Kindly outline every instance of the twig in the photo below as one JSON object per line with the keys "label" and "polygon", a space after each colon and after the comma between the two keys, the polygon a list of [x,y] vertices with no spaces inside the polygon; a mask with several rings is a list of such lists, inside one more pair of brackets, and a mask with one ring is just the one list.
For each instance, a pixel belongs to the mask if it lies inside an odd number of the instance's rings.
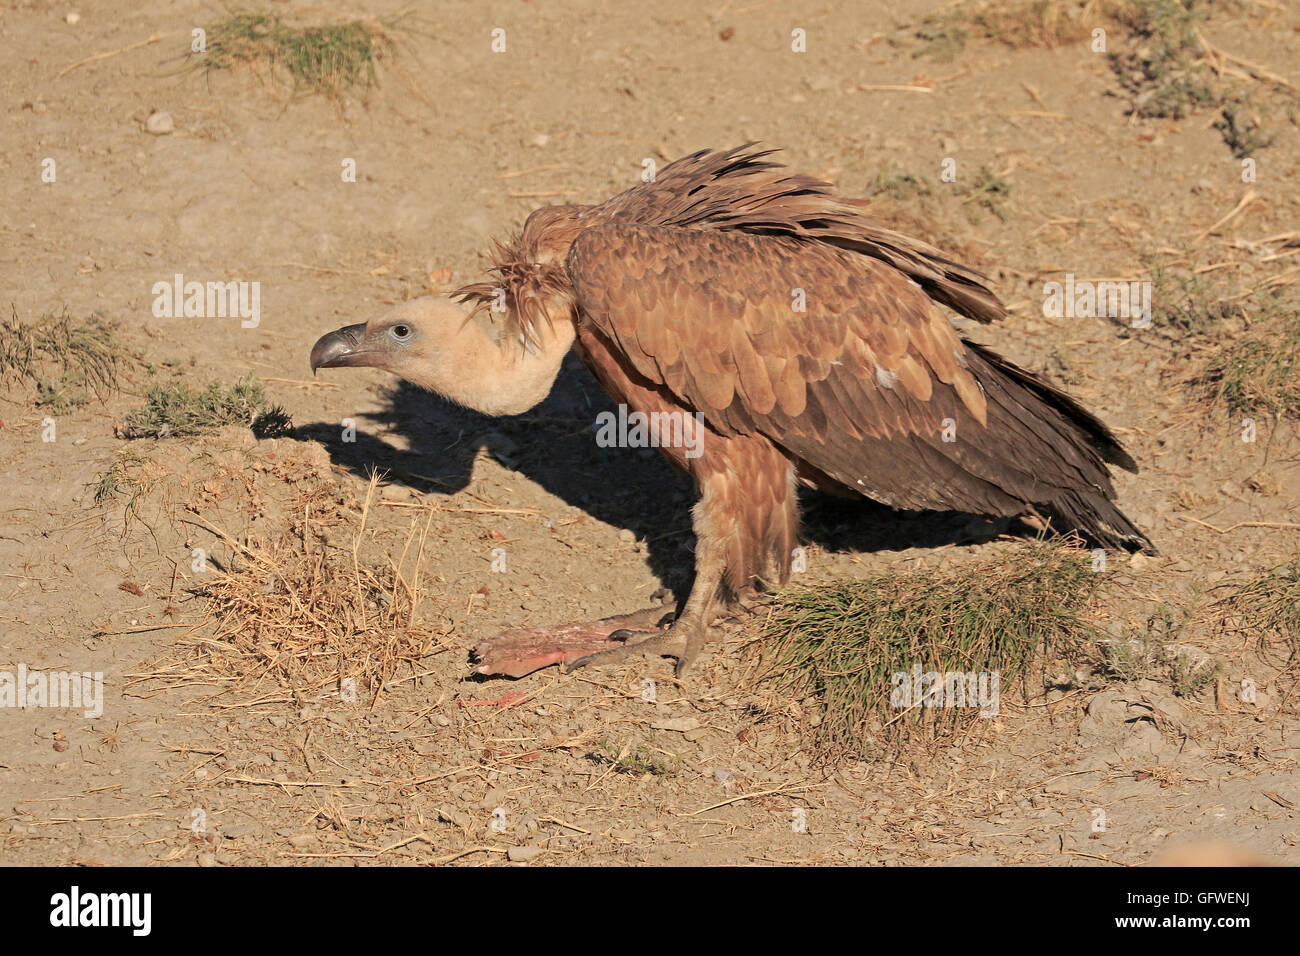
{"label": "twig", "polygon": [[1188,515],[1183,515],[1185,519],[1202,525],[1220,534],[1225,534],[1242,527],[1284,528],[1291,529],[1300,529],[1300,523],[1286,522],[1271,522],[1249,521],[1239,522],[1227,528],[1222,528]]}
{"label": "twig", "polygon": [[112,57],[122,53],[152,44],[162,39],[164,35],[155,33],[145,40],[135,44],[115,50],[97,54],[71,64],[58,73],[56,78],[61,78],[75,69],[93,62]]}
{"label": "twig", "polygon": [[1251,71],[1257,78],[1265,80],[1293,91],[1297,91],[1297,87],[1286,79],[1259,65],[1228,53],[1220,49],[1211,46],[1201,34],[1199,30],[1195,30],[1196,36],[1205,52],[1211,56],[1212,60],[1216,57],[1242,66]]}
{"label": "twig", "polygon": [[1248,205],[1258,197],[1258,193],[1252,189],[1247,192],[1233,209],[1229,213],[1197,236],[1196,241],[1201,241],[1216,231],[1237,215]]}
{"label": "twig", "polygon": [[570,168],[570,164],[552,164],[511,171],[499,175],[498,178],[502,180],[514,178],[532,173]]}
{"label": "twig", "polygon": [[684,815],[691,817],[741,801],[786,792],[802,791],[811,788],[805,787],[778,787],[773,789],[747,794],[743,794]]}
{"label": "twig", "polygon": [[861,91],[879,91],[912,92],[932,94],[936,91],[932,87],[913,85],[875,84],[857,84],[856,90]]}

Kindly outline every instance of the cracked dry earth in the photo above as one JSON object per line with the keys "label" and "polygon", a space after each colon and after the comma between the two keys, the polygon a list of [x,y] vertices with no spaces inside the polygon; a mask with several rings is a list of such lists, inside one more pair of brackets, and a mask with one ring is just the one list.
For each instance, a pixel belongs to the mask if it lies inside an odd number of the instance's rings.
{"label": "cracked dry earth", "polygon": [[[37,708],[0,710],[0,862],[12,864],[576,864],[581,863],[1142,864],[1189,842],[1227,841],[1259,857],[1294,863],[1300,831],[1294,672],[1257,652],[1257,635],[1227,631],[1194,615],[1216,583],[1269,569],[1297,554],[1300,438],[1292,420],[1262,420],[1252,445],[1224,407],[1198,399],[1185,380],[1197,347],[1173,334],[1130,334],[1103,320],[1043,318],[1040,285],[1061,275],[1137,276],[1148,251],[1176,247],[1241,276],[1285,269],[1252,244],[1297,222],[1298,129],[1280,119],[1251,206],[1216,233],[1199,235],[1236,206],[1246,187],[1209,116],[1131,121],[1105,62],[1075,47],[1015,49],[975,37],[951,64],[915,56],[909,29],[937,3],[770,4],[440,3],[363,100],[298,96],[248,70],[203,77],[173,72],[193,26],[221,16],[215,4],[96,2],[70,25],[60,4],[5,0],[0,35],[4,176],[0,181],[0,289],[21,319],[59,310],[116,321],[125,352],[122,387],[57,416],[57,441],[40,440],[46,412],[18,387],[0,397],[0,668],[103,672],[103,714]],[[987,272],[1014,314],[977,335],[1022,365],[1051,374],[1118,431],[1143,471],[1117,476],[1120,504],[1161,548],[1158,557],[1112,566],[1108,597],[1087,612],[1115,634],[1168,606],[1194,614],[1178,640],[1220,668],[1220,678],[1186,697],[1158,679],[1079,683],[1011,701],[960,738],[826,769],[808,749],[810,714],[751,682],[750,630],[737,625],[680,686],[666,662],[633,662],[598,672],[543,670],[515,681],[468,679],[468,649],[500,630],[599,617],[645,607],[661,587],[682,594],[690,579],[690,489],[652,452],[596,448],[590,427],[606,396],[573,360],[545,404],[519,419],[487,420],[365,370],[310,379],[306,353],[318,335],[398,301],[474,280],[488,244],[546,201],[597,201],[635,181],[642,161],[751,140],[784,147],[786,163],[863,196],[879,170],[933,170],[943,155],[996,170],[1012,184],[1000,218],[959,200],[933,211],[936,235]],[[191,562],[195,547],[229,569],[250,549],[287,563],[322,554],[337,568],[420,568],[422,642],[383,682],[358,688],[187,667],[221,625]],[[965,519],[899,515],[866,505],[810,520],[807,582],[919,567],[957,567],[1016,545],[960,538]],[[120,439],[116,430],[153,383],[230,384],[251,373],[295,419],[293,437],[258,440],[238,426],[195,439]],[[1295,3],[1246,4],[1203,25],[1219,47],[1280,72],[1300,60]],[[262,283],[262,321],[154,318],[150,288],[174,275]],[[140,491],[95,501],[95,486],[117,462]],[[486,36],[502,23],[513,52],[493,58]],[[788,53],[791,26],[809,30],[809,53]],[[154,136],[145,120],[166,110],[175,129]],[[341,157],[357,159],[358,183],[339,183]],[[860,88],[922,82],[930,95]],[[58,159],[57,183],[40,182],[42,158]],[[1260,687],[1253,703],[1237,693],[1243,676]],[[342,419],[356,421],[356,442],[340,441]],[[369,493],[371,466],[388,476]]]}

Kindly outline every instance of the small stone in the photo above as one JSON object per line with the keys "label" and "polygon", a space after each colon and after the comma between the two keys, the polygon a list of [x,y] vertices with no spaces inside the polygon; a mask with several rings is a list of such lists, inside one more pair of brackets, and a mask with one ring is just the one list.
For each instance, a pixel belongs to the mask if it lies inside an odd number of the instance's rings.
{"label": "small stone", "polygon": [[634,532],[629,529],[621,529],[618,534],[618,538],[621,543],[628,544],[634,542],[636,537]]}
{"label": "small stone", "polygon": [[148,116],[145,122],[145,131],[152,135],[167,135],[174,131],[174,120],[170,113],[165,111],[155,111]]}
{"label": "small stone", "polygon": [[453,824],[465,830],[470,830],[473,824],[469,816],[462,812],[453,808],[439,808],[437,812],[439,820]]}
{"label": "small stone", "polygon": [[1130,558],[1128,563],[1131,568],[1136,571],[1140,571],[1146,568],[1150,563],[1150,558],[1141,552],[1135,552]]}
{"label": "small stone", "polygon": [[651,724],[652,729],[672,731],[682,733],[698,729],[701,725],[699,720],[692,716],[659,720]]}
{"label": "small stone", "polygon": [[514,846],[507,849],[507,857],[510,862],[528,862],[536,858],[543,853],[543,849],[535,846]]}
{"label": "small stone", "polygon": [[65,16],[65,22],[70,25],[78,24],[81,18],[79,13],[75,11],[70,11]]}
{"label": "small stone", "polygon": [[539,148],[547,146],[550,141],[549,135],[542,133],[537,133],[529,141],[531,145]]}
{"label": "small stone", "polygon": [[209,852],[202,852],[198,854],[197,862],[200,867],[215,867],[219,865],[215,855]]}

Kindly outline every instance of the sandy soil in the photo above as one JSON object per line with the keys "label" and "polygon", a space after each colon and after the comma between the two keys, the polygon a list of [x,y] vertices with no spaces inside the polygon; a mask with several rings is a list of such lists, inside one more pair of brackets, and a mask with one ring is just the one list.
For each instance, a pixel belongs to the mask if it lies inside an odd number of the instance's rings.
{"label": "sandy soil", "polygon": [[[1143,275],[1143,255],[1172,248],[1243,274],[1257,265],[1242,245],[1295,226],[1300,137],[1280,98],[1258,182],[1248,187],[1208,113],[1133,122],[1105,59],[1080,46],[1019,49],[976,37],[949,63],[921,56],[912,26],[937,3],[437,3],[365,98],[298,97],[252,73],[178,74],[192,28],[221,16],[216,4],[89,3],[69,25],[65,3],[10,0],[0,23],[0,114],[6,173],[0,181],[0,291],[22,320],[59,310],[116,321],[132,356],[122,390],[56,416],[57,441],[41,441],[44,411],[19,389],[0,403],[0,669],[102,671],[103,715],[37,708],[0,710],[0,862],[25,864],[726,863],[1141,864],[1174,845],[1217,838],[1292,863],[1300,837],[1296,703],[1283,673],[1255,657],[1253,638],[1194,623],[1179,640],[1222,667],[1219,682],[1181,698],[1165,682],[1091,683],[1013,704],[961,741],[828,769],[810,758],[801,714],[748,685],[741,628],[679,687],[665,661],[564,675],[552,668],[516,681],[468,679],[467,649],[503,629],[635,611],[657,590],[690,584],[689,487],[654,455],[596,448],[590,425],[607,398],[575,360],[544,405],[520,419],[487,420],[365,370],[310,378],[306,355],[317,336],[403,299],[474,280],[489,242],[547,201],[597,201],[635,182],[643,162],[755,140],[784,148],[786,162],[861,196],[881,170],[937,179],[943,157],[957,157],[959,177],[987,165],[1011,184],[1000,218],[972,203],[934,201],[925,211],[940,239],[988,271],[1015,314],[980,336],[1020,363],[1055,376],[1121,434],[1143,471],[1118,477],[1121,503],[1162,552],[1117,572],[1117,598],[1092,610],[1114,632],[1143,624],[1161,604],[1192,612],[1225,576],[1264,570],[1296,555],[1300,438],[1292,421],[1261,421],[1254,445],[1224,408],[1197,400],[1183,381],[1200,347],[1175,335],[1130,333],[1105,320],[1043,318],[1041,284],[1051,278]],[[256,680],[197,685],[176,676],[214,622],[190,562],[197,547],[228,568],[241,548],[324,549],[383,569],[424,528],[422,622],[436,638],[422,657],[356,699]],[[1009,543],[955,544],[952,527],[866,506],[811,513],[809,580],[971,561]],[[122,440],[116,430],[151,382],[231,383],[252,372],[295,418],[295,437],[259,441],[239,427],[196,440]],[[1219,48],[1283,74],[1300,59],[1300,6],[1247,2],[1204,26]],[[262,320],[154,318],[151,287],[174,276],[261,282]],[[93,486],[116,461],[145,484],[139,500],[94,501]],[[371,466],[388,470],[356,545]],[[1260,197],[1217,233],[1201,236],[1250,190]],[[340,5],[339,13],[386,14],[398,4]],[[171,133],[145,131],[153,111],[173,116]],[[1255,704],[1235,693],[1247,675],[1261,687]],[[930,94],[861,88],[889,84],[932,86]],[[807,53],[789,52],[793,28],[807,29]],[[490,52],[492,28],[507,29],[507,53]],[[342,419],[356,421],[356,443],[339,441]],[[345,158],[356,159],[357,182],[339,181]],[[41,182],[44,158],[57,160],[57,182]],[[508,552],[509,571],[492,572],[496,547]],[[643,678],[657,681],[657,703],[642,700]],[[641,752],[651,769],[617,760]]]}

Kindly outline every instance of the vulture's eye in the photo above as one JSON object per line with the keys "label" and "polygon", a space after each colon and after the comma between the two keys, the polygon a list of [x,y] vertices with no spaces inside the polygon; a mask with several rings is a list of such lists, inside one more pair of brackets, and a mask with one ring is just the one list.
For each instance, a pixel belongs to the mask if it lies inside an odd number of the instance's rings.
{"label": "vulture's eye", "polygon": [[400,324],[390,328],[390,334],[401,342],[406,342],[411,338],[412,332],[410,327],[404,324]]}

